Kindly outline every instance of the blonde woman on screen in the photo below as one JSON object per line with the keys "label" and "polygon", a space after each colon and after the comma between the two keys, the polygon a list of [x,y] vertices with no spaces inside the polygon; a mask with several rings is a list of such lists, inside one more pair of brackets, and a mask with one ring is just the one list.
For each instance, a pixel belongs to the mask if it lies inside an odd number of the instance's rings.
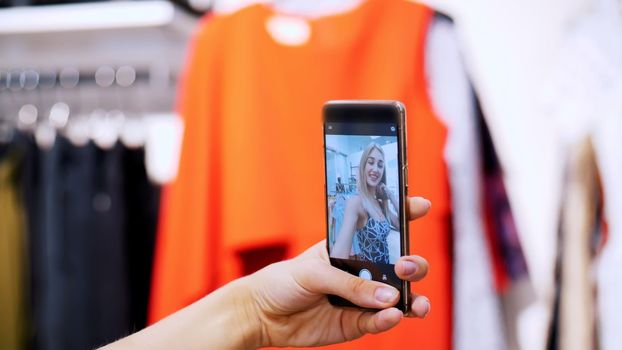
{"label": "blonde woman on screen", "polygon": [[[363,151],[360,161],[357,183],[358,195],[350,197],[347,201],[342,225],[330,255],[335,258],[362,260],[389,264],[389,252],[387,238],[392,226],[399,231],[399,221],[397,215],[389,209],[389,201],[394,208],[399,208],[397,197],[386,187],[386,168],[384,152],[377,143],[372,142]],[[354,256],[349,256],[355,235],[359,243],[360,252]]]}

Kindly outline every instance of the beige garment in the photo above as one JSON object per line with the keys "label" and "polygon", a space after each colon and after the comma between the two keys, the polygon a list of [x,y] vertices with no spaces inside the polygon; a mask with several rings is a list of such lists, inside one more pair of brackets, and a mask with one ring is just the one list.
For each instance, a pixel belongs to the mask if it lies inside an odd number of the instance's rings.
{"label": "beige garment", "polygon": [[521,320],[519,316],[522,312],[535,302],[536,296],[533,286],[528,276],[524,276],[511,282],[507,288],[501,295],[502,314],[506,331],[505,335],[506,337],[507,349],[512,350],[522,350],[520,338],[521,335],[516,331],[520,329],[518,324]]}
{"label": "beige garment", "polygon": [[25,248],[24,215],[19,196],[16,175],[18,160],[15,154],[9,154],[0,159],[0,349],[23,349],[25,345],[25,322],[26,318],[25,305],[26,298],[25,277]]}
{"label": "beige garment", "polygon": [[597,225],[596,218],[599,200],[598,175],[593,148],[590,140],[586,139],[571,147],[567,169],[565,194],[562,206],[561,239],[561,287],[559,313],[559,349],[578,350],[591,349],[595,348],[594,304],[595,277],[592,273],[593,260],[594,256],[592,245],[593,236]]}

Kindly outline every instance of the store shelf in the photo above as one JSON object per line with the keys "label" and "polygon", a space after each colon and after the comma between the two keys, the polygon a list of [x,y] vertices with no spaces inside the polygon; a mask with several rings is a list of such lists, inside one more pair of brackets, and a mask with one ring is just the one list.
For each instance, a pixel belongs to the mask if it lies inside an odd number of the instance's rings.
{"label": "store shelf", "polygon": [[167,25],[173,22],[175,15],[175,7],[169,2],[156,0],[136,2],[124,1],[114,2],[56,5],[33,7],[22,7],[0,10],[0,34],[39,33],[44,33],[68,31],[98,30],[145,27],[158,27]]}
{"label": "store shelf", "polygon": [[55,68],[73,66],[86,68],[104,65],[133,65],[140,67],[153,64],[169,66],[173,75],[182,65],[187,43],[197,23],[197,18],[167,1],[159,0],[149,1],[114,1],[99,3],[73,4],[12,8],[0,10],[0,69],[46,68]]}

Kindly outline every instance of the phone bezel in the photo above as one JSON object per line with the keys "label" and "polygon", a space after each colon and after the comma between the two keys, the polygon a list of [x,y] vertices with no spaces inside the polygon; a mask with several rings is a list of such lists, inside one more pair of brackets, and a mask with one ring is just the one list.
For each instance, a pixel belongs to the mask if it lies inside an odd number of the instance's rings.
{"label": "phone bezel", "polygon": [[[323,109],[323,139],[324,175],[326,230],[326,248],[329,252],[328,232],[329,234],[328,205],[326,182],[327,177],[326,154],[326,123],[395,123],[397,126],[399,173],[398,177],[400,194],[399,199],[400,211],[399,215],[400,225],[400,252],[402,256],[410,254],[409,231],[406,203],[408,192],[408,166],[406,152],[406,113],[404,105],[398,101],[372,100],[337,100],[327,102]],[[411,303],[410,282],[401,280],[400,300],[396,307],[405,313],[409,312]],[[329,301],[334,305],[346,307],[359,307],[342,298],[334,296],[329,296]],[[330,258],[331,265],[343,270],[349,259]]]}

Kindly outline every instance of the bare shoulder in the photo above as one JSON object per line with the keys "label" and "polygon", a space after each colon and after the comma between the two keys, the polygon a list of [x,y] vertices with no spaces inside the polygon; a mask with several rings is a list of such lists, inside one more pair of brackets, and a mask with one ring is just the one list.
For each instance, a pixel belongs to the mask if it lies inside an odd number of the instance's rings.
{"label": "bare shoulder", "polygon": [[346,200],[346,210],[360,211],[362,207],[362,198],[358,195],[354,195]]}

